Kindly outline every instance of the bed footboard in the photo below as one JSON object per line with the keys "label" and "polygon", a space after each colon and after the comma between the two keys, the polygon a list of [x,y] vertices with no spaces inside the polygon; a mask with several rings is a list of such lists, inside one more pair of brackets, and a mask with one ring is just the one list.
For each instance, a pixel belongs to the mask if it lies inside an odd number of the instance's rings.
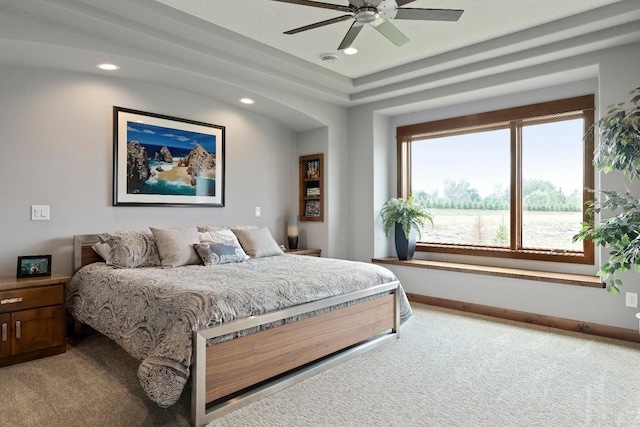
{"label": "bed footboard", "polygon": [[[194,358],[192,366],[192,425],[202,426],[214,419],[240,407],[283,389],[319,372],[399,337],[400,312],[398,295],[399,281],[389,283],[355,292],[236,321],[231,323],[193,332]],[[229,341],[207,347],[207,340],[257,326],[340,305],[350,303],[344,307]],[[233,395],[233,399],[223,400],[228,395]],[[362,300],[372,296],[380,296],[374,299]]]}

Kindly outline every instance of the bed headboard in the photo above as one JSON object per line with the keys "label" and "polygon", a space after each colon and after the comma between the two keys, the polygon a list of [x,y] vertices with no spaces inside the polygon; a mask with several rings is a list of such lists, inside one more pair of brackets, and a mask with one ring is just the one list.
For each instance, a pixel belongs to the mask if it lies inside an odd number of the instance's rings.
{"label": "bed headboard", "polygon": [[74,235],[74,272],[79,270],[82,267],[90,263],[103,261],[101,257],[92,249],[92,245],[100,241],[97,234],[89,234],[87,235]]}

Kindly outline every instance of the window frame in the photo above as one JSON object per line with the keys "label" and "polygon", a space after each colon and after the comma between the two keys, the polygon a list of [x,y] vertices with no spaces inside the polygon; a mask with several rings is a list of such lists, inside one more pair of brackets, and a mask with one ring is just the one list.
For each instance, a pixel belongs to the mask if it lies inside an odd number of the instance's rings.
{"label": "window frame", "polygon": [[[416,243],[416,251],[491,257],[522,259],[580,264],[594,264],[594,243],[590,240],[583,241],[583,251],[532,250],[522,248],[522,149],[521,126],[556,121],[580,118],[584,119],[584,134],[588,136],[584,139],[583,168],[583,198],[585,202],[593,198],[592,194],[588,189],[594,189],[594,168],[593,163],[594,139],[588,131],[594,124],[594,94],[581,96],[440,120],[397,127],[396,131],[397,149],[397,197],[406,198],[411,194],[411,143],[432,136],[447,136],[480,131],[508,125],[510,129],[510,159],[510,233],[509,248],[463,244],[448,244],[421,242]],[[589,222],[586,204],[583,208],[583,222]]]}

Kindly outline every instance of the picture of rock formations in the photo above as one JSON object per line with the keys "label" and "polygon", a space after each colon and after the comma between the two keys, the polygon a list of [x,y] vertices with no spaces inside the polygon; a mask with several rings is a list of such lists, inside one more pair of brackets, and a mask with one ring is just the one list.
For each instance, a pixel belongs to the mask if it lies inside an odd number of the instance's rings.
{"label": "picture of rock formations", "polygon": [[216,141],[214,135],[183,131],[135,122],[127,122],[127,194],[194,195],[215,196],[217,167],[216,154]]}

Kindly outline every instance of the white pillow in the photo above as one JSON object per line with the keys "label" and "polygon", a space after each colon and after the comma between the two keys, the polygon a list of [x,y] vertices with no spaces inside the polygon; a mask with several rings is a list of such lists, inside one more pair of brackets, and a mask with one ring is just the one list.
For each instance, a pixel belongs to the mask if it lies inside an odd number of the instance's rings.
{"label": "white pillow", "polygon": [[256,258],[282,255],[283,252],[276,241],[274,239],[267,227],[265,227],[258,229],[233,229],[232,232],[236,235],[244,251],[252,258]]}
{"label": "white pillow", "polygon": [[258,227],[254,225],[239,225],[235,226],[198,226],[197,228],[199,232],[208,232],[225,230],[238,229],[257,229]]}
{"label": "white pillow", "polygon": [[200,242],[213,242],[213,239],[210,233],[208,232],[198,232]]}
{"label": "white pillow", "polygon": [[162,267],[175,267],[192,264],[201,264],[201,261],[196,252],[193,245],[201,243],[196,227],[185,227],[183,228],[168,228],[164,229],[150,228],[160,255],[161,263]]}
{"label": "white pillow", "polygon": [[98,242],[92,246],[92,249],[105,261],[107,265],[112,265],[112,251],[110,246],[106,243],[102,242]]}

